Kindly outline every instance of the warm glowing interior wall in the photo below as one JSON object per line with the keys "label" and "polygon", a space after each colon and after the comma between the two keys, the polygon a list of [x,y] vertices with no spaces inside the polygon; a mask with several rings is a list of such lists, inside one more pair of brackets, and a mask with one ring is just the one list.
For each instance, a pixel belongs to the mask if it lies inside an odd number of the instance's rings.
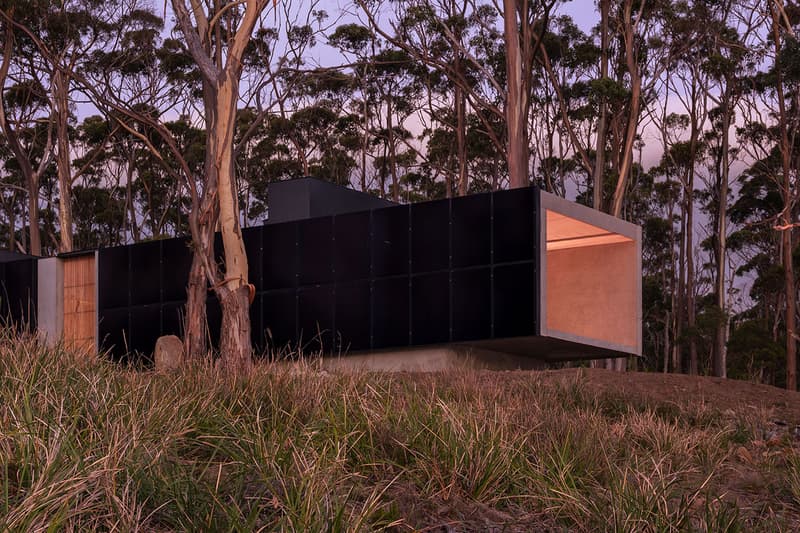
{"label": "warm glowing interior wall", "polygon": [[559,333],[591,339],[596,339],[636,350],[638,342],[638,294],[640,279],[638,270],[637,245],[633,240],[627,242],[547,250],[546,255],[546,327],[552,333]]}

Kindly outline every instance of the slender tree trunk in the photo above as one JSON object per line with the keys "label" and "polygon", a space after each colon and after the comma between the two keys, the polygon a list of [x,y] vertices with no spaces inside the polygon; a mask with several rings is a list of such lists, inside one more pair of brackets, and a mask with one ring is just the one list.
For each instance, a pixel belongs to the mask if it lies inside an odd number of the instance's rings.
{"label": "slender tree trunk", "polygon": [[720,158],[721,162],[720,175],[719,198],[717,237],[716,293],[717,305],[721,314],[721,319],[716,329],[715,338],[714,363],[714,376],[726,378],[727,356],[727,310],[725,282],[726,278],[725,263],[727,248],[726,244],[727,234],[727,205],[729,170],[729,133],[731,120],[730,99],[730,90],[727,86],[724,94],[721,139],[721,151]]}
{"label": "slender tree trunk", "polygon": [[683,365],[680,339],[683,331],[683,318],[685,309],[686,293],[686,223],[687,216],[686,209],[686,203],[684,200],[681,204],[681,225],[679,255],[678,291],[675,300],[676,309],[675,314],[675,328],[673,354],[673,372],[678,373],[683,372]]}
{"label": "slender tree trunk", "polygon": [[457,132],[457,150],[459,185],[459,195],[464,196],[468,194],[469,181],[467,169],[466,132],[465,117],[465,100],[462,89],[456,84],[455,91],[455,101],[457,120],[456,128]]}
{"label": "slender tree trunk", "polygon": [[[784,207],[781,214],[782,236],[781,240],[782,248],[782,259],[784,270],[785,299],[786,347],[786,387],[790,390],[797,390],[797,350],[796,327],[796,286],[793,265],[793,240],[792,236],[793,212],[793,195],[791,179],[791,152],[792,148],[789,141],[787,122],[788,118],[786,109],[782,73],[781,68],[776,68],[776,93],[779,109],[780,148],[782,167],[782,193],[784,201]],[[775,64],[779,65],[782,39],[780,33],[780,15],[771,1],[770,8],[772,19],[773,42],[775,49]]]}
{"label": "slender tree trunk", "polygon": [[56,163],[60,193],[59,212],[60,240],[59,248],[61,252],[71,252],[73,247],[72,185],[70,145],[68,126],[69,117],[68,96],[68,81],[60,70],[55,70],[53,77],[53,94],[55,106],[56,134]]}
{"label": "slender tree trunk", "polygon": [[[600,117],[598,122],[597,133],[595,159],[593,170],[593,206],[595,210],[603,211],[603,194],[605,167],[607,118],[607,105],[604,97],[600,104]],[[605,79],[608,75],[608,22],[609,0],[601,0],[600,4],[601,14],[601,78]],[[612,368],[614,364],[613,359],[593,360],[590,366]]]}
{"label": "slender tree trunk", "polygon": [[[603,196],[605,165],[606,137],[607,107],[605,98],[602,98],[600,105],[600,117],[598,122],[597,131],[595,162],[593,173],[593,207],[598,210],[603,211]],[[601,0],[600,4],[601,14],[601,79],[605,80],[608,76],[608,16],[610,0]]]}
{"label": "slender tree trunk", "polygon": [[187,302],[185,306],[184,327],[184,352],[187,359],[204,359],[208,351],[206,329],[207,311],[206,313],[207,280],[200,254],[194,251],[187,289]]}
{"label": "slender tree trunk", "polygon": [[687,324],[690,332],[689,341],[689,375],[698,375],[698,355],[696,337],[695,271],[694,264],[693,245],[694,195],[695,162],[697,149],[698,128],[696,99],[697,93],[694,81],[693,80],[691,91],[691,104],[689,156],[686,186],[687,221],[686,232],[686,292]]}
{"label": "slender tree trunk", "polygon": [[635,48],[635,30],[632,17],[633,0],[626,0],[624,7],[624,34],[625,56],[627,68],[631,81],[631,94],[629,102],[628,118],[625,133],[624,145],[613,201],[612,214],[616,217],[621,217],[627,186],[633,160],[633,146],[636,139],[641,99],[641,78]]}
{"label": "slender tree trunk", "polygon": [[689,330],[689,374],[694,375],[698,374],[698,356],[695,335],[696,317],[695,302],[693,242],[693,172],[690,171],[686,196],[687,212],[686,235],[686,306],[687,326]]}
{"label": "slender tree trunk", "polygon": [[507,133],[507,159],[510,184],[510,188],[527,187],[529,183],[527,172],[527,142],[524,135],[525,127],[524,98],[523,91],[521,53],[517,15],[517,0],[504,0],[504,38],[506,50],[507,92],[505,106]]}
{"label": "slender tree trunk", "polygon": [[362,90],[364,123],[363,128],[364,129],[361,146],[361,174],[360,178],[361,182],[361,192],[367,192],[367,156],[369,137],[368,112],[368,105],[366,96],[364,91]]}
{"label": "slender tree trunk", "polygon": [[392,193],[393,201],[398,202],[400,197],[396,161],[396,150],[394,136],[394,127],[392,114],[393,112],[392,98],[389,94],[387,101],[387,128],[388,140],[389,164],[392,181]]}
{"label": "slender tree trunk", "polygon": [[28,191],[28,214],[29,236],[29,247],[28,251],[31,255],[42,256],[42,249],[40,225],[39,206],[39,177],[36,173],[27,177]]}

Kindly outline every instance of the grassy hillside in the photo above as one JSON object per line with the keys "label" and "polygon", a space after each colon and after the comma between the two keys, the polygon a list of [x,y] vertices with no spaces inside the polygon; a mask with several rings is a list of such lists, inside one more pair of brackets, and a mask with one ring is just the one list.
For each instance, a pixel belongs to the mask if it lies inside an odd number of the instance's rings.
{"label": "grassy hillside", "polygon": [[31,531],[44,528],[82,530],[246,530],[343,531],[348,530],[515,531],[548,528],[583,530],[794,530],[800,525],[800,454],[792,425],[800,422],[799,396],[770,388],[676,376],[614,375],[601,371],[356,375],[331,375],[308,368],[260,367],[249,378],[233,382],[201,366],[173,376],[135,372],[57,349],[46,350],[29,341],[0,341],[0,530]]}

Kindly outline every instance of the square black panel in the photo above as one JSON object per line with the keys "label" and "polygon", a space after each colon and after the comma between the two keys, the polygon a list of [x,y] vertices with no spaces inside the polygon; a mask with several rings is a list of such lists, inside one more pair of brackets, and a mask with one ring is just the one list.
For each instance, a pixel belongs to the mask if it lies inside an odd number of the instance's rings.
{"label": "square black panel", "polygon": [[370,348],[370,285],[368,280],[362,280],[354,282],[336,285],[336,297],[335,308],[336,330],[335,342],[337,349],[343,352]]}
{"label": "square black panel", "polygon": [[128,247],[113,247],[99,250],[97,267],[98,277],[98,303],[99,309],[106,309],[124,307],[129,304],[129,260]]}
{"label": "square black panel", "polygon": [[7,281],[5,275],[5,265],[0,263],[0,324],[4,323],[9,316],[10,309],[8,299]]}
{"label": "square black panel", "polygon": [[299,272],[299,285],[306,285],[324,283],[330,283],[333,279],[333,257],[334,253],[333,232],[333,217],[303,220],[298,223]]}
{"label": "square black panel", "polygon": [[274,289],[295,287],[297,283],[297,223],[269,224],[263,228],[263,255],[262,259],[263,269],[262,284],[265,289]]}
{"label": "square black panel", "polygon": [[452,326],[453,334],[452,338],[453,342],[461,341],[485,339],[491,338],[491,285],[490,268],[482,268],[456,271],[452,272]]}
{"label": "square black panel", "polygon": [[6,263],[4,275],[4,289],[0,297],[7,301],[6,314],[2,318],[9,318],[18,329],[36,328],[37,294],[37,270],[38,266],[36,260],[21,260]]}
{"label": "square black panel", "polygon": [[493,198],[493,208],[494,264],[499,263],[532,260],[534,256],[534,222],[535,218],[534,207],[534,188],[521,188],[495,192]]}
{"label": "square black panel", "polygon": [[448,199],[439,201],[425,202],[411,205],[410,209],[411,231],[411,272],[416,273],[443,270],[449,268],[449,226],[450,214],[449,209],[450,203]]}
{"label": "square black panel", "polygon": [[172,302],[174,303],[163,304],[161,310],[162,321],[161,334],[164,335],[175,335],[182,338],[183,334],[183,319],[185,311],[185,307],[183,303]]}
{"label": "square black panel", "polygon": [[129,347],[132,352],[137,352],[143,355],[147,361],[151,360],[152,355],[155,348],[155,344],[161,332],[160,305],[146,305],[130,308],[130,332]]}
{"label": "square black panel", "polygon": [[296,299],[296,292],[293,288],[289,290],[271,291],[263,294],[262,312],[263,314],[262,325],[265,332],[265,341],[271,350],[280,351],[289,345],[292,350],[296,342],[296,316],[297,312]]}
{"label": "square black panel", "polygon": [[187,296],[186,292],[193,256],[189,241],[185,239],[170,239],[162,241],[161,253],[162,265],[161,271],[162,301],[166,302],[186,300]]}
{"label": "square black panel", "polygon": [[337,281],[349,281],[369,278],[370,272],[370,211],[351,214],[339,215],[335,217],[335,223],[334,276]]}
{"label": "square black panel", "polygon": [[249,312],[251,327],[251,337],[254,353],[259,355],[266,349],[265,342],[264,328],[262,322],[262,315],[263,295],[256,295],[250,307]]}
{"label": "square black panel", "polygon": [[127,354],[130,344],[130,336],[129,313],[128,308],[117,308],[99,312],[99,318],[98,331],[101,349],[108,350],[114,359],[118,360]]}
{"label": "square black panel", "polygon": [[318,351],[328,352],[333,350],[334,314],[334,289],[331,285],[311,287],[298,289],[298,339],[305,355],[312,355]]}
{"label": "square black panel", "polygon": [[160,279],[161,275],[161,243],[157,241],[136,244],[129,246],[130,262],[130,291],[131,305],[140,305],[157,303],[161,301]]}
{"label": "square black panel", "polygon": [[452,199],[451,205],[452,221],[451,231],[452,237],[452,267],[457,268],[490,264],[491,244],[491,194],[487,193],[461,197]]}
{"label": "square black panel", "polygon": [[404,347],[409,345],[409,280],[406,276],[401,278],[378,279],[373,282],[372,297],[372,349],[395,347]]}
{"label": "square black panel", "polygon": [[430,344],[448,342],[450,337],[450,319],[449,315],[450,307],[450,285],[448,271],[411,277],[412,289],[412,314],[411,341],[413,345]]}
{"label": "square black panel", "polygon": [[263,271],[262,260],[262,236],[263,230],[262,226],[242,228],[242,233],[248,264],[248,275],[250,283],[256,287],[256,290],[262,290],[262,275]]}
{"label": "square black panel", "polygon": [[377,277],[382,277],[394,275],[405,274],[409,273],[409,206],[398,206],[373,211],[372,218],[371,252],[372,256],[372,276]]}
{"label": "square black panel", "polygon": [[495,267],[493,279],[494,319],[494,338],[522,336],[536,335],[535,318],[536,293],[535,268],[533,263],[520,264]]}

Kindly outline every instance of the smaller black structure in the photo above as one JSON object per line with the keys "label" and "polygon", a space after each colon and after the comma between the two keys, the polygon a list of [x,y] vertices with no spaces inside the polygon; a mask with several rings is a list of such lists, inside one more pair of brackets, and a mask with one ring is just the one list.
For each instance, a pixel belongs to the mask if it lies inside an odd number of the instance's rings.
{"label": "smaller black structure", "polygon": [[395,203],[362,192],[340,186],[312,177],[304,177],[288,180],[275,182],[268,184],[269,212],[269,219],[266,223],[278,223],[341,214],[375,208],[388,207]]}
{"label": "smaller black structure", "polygon": [[0,250],[0,318],[4,322],[18,328],[26,328],[35,329],[37,322],[36,314],[38,277],[37,264],[37,257]]}

